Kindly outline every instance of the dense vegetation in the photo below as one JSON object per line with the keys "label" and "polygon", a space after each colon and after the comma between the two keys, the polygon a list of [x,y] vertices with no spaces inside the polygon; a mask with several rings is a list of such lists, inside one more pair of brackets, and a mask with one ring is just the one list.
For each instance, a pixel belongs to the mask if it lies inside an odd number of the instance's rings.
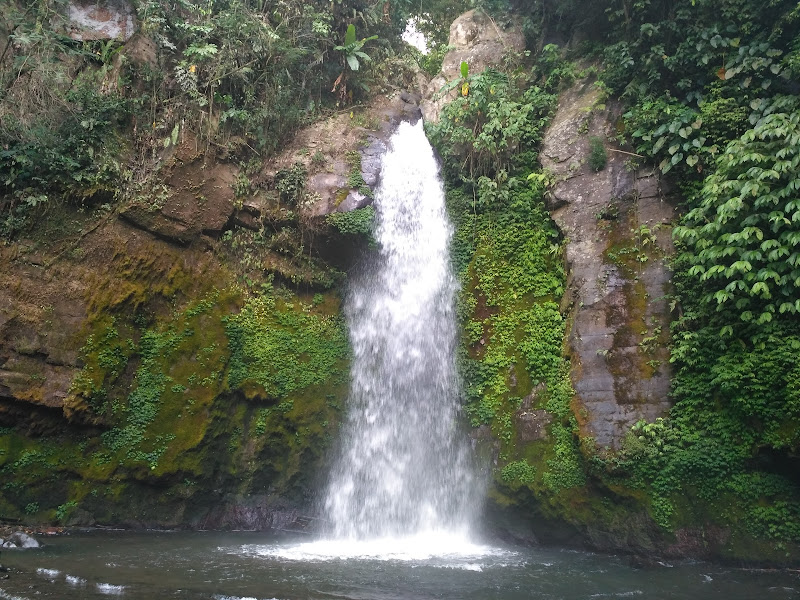
{"label": "dense vegetation", "polygon": [[[0,18],[0,244],[10,263],[0,274],[16,305],[4,308],[3,342],[11,350],[14,375],[29,384],[22,401],[12,395],[0,399],[0,516],[34,521],[174,524],[203,516],[230,501],[259,496],[272,505],[307,505],[339,419],[345,391],[348,349],[335,288],[342,280],[341,255],[370,235],[374,212],[371,207],[310,222],[300,218],[309,170],[299,163],[259,180],[261,165],[285,145],[299,127],[340,112],[358,116],[358,104],[372,95],[401,86],[422,57],[410,54],[399,38],[414,2],[132,1],[141,29],[129,42],[72,40],[69,36],[67,5],[59,0],[1,3]],[[207,201],[198,187],[206,165],[231,164],[233,202],[237,207],[254,196],[267,201],[261,220],[247,228],[227,224],[218,239],[182,248],[149,236],[141,237],[112,217],[134,205],[152,218],[184,189],[200,207]],[[45,279],[67,275],[80,293],[68,295],[87,316],[77,331],[44,345],[39,356],[25,336],[46,337],[59,329],[57,299],[35,292],[40,304],[29,311],[20,291],[27,286],[28,251],[46,255]],[[77,371],[62,406],[42,407],[49,377],[38,360],[49,352],[80,355],[66,366]],[[351,166],[351,187],[364,189],[358,151],[342,156]],[[430,7],[441,20],[453,19],[462,6],[439,1]],[[167,182],[173,168],[191,166],[177,186]],[[326,257],[319,250],[326,242],[335,249]],[[446,45],[439,34],[433,44]]]}
{"label": "dense vegetation", "polygon": [[[463,68],[456,97],[428,133],[443,158],[450,210],[456,225],[454,257],[463,288],[459,311],[464,330],[462,357],[467,415],[473,426],[487,425],[499,443],[496,499],[574,523],[610,525],[644,510],[665,535],[685,526],[709,524],[731,529],[739,545],[732,554],[780,558],[800,542],[800,364],[800,4],[787,0],[569,0],[428,2],[424,11],[412,0],[372,1],[140,0],[134,4],[143,32],[123,47],[112,41],[77,42],[66,36],[64,2],[44,0],[0,5],[0,235],[5,243],[39,234],[59,207],[103,214],[140,197],[156,204],[152,167],[189,132],[204,151],[239,166],[241,196],[253,192],[256,169],[304,124],[353,104],[413,73],[397,37],[410,16],[429,36],[432,54],[412,57],[432,74],[446,51],[445,26],[461,10],[480,4],[500,23],[520,17],[530,50],[480,74]],[[181,499],[199,499],[213,482],[239,481],[238,493],[267,489],[291,498],[306,493],[305,468],[324,454],[340,408],[348,352],[333,288],[342,278],[334,267],[309,257],[296,213],[308,173],[295,166],[265,184],[283,210],[273,229],[225,231],[219,253],[234,272],[214,273],[220,287],[191,285],[192,274],[170,266],[154,276],[147,261],[92,291],[80,375],[74,380],[64,411],[83,428],[75,436],[30,435],[18,428],[0,428],[0,513],[65,521],[79,505],[111,523],[121,515],[106,513],[133,478],[140,484],[142,518],[170,520]],[[680,187],[686,204],[675,234],[672,410],[663,420],[635,425],[619,452],[604,452],[581,442],[563,341],[567,325],[560,304],[565,285],[560,237],[541,202],[549,177],[538,168],[537,150],[561,89],[591,72],[604,92],[626,103],[619,139]],[[344,236],[369,234],[373,211],[328,217],[327,225]],[[550,437],[524,442],[514,418],[519,410],[540,411]],[[303,258],[280,283],[265,274],[262,254]],[[165,510],[147,512],[146,493],[165,487]],[[601,143],[594,141],[590,167],[600,171],[607,160]],[[297,295],[301,282],[313,293]]]}
{"label": "dense vegetation", "polygon": [[[35,248],[65,267],[84,296],[77,301],[89,314],[75,337],[60,341],[68,355],[80,348],[79,370],[60,409],[48,410],[40,406],[47,375],[14,365],[30,383],[30,405],[5,397],[0,408],[0,516],[45,521],[96,520],[110,523],[130,519],[163,524],[180,522],[187,507],[195,519],[236,496],[267,495],[275,502],[307,503],[314,475],[332,441],[346,384],[348,347],[333,288],[343,273],[308,247],[314,232],[298,218],[308,172],[300,165],[279,171],[271,181],[254,182],[259,166],[300,126],[358,101],[381,74],[364,67],[400,60],[390,43],[404,19],[383,11],[383,3],[330,4],[242,2],[134,2],[142,30],[124,46],[114,41],[78,42],[66,36],[66,4],[46,1],[33,3],[2,3],[0,22],[0,238],[14,260],[17,247]],[[154,238],[139,244],[130,228],[120,248],[111,215],[134,203],[154,215],[178,191],[165,185],[163,165],[187,138],[193,154],[236,165],[235,203],[259,193],[273,199],[275,207],[255,229],[228,227],[214,247],[211,268],[202,248],[180,249]],[[43,303],[41,318],[16,306],[6,307],[10,349],[21,343],[14,319],[47,335],[53,330],[53,303]],[[331,237],[343,247],[369,231],[371,208],[330,221]],[[364,43],[358,74],[348,64],[351,25],[380,37]],[[25,277],[11,264],[1,273],[10,290]],[[90,249],[78,245],[88,235]]]}
{"label": "dense vegetation", "polygon": [[610,34],[620,40],[603,48],[606,84],[629,103],[625,126],[638,151],[651,157],[680,184],[686,198],[686,215],[675,232],[679,250],[674,266],[681,316],[674,322],[672,359],[677,369],[673,389],[675,405],[668,419],[653,425],[641,425],[621,460],[620,471],[644,483],[652,495],[655,520],[666,527],[690,520],[687,498],[707,507],[704,517],[713,522],[742,525],[753,537],[772,540],[778,545],[800,542],[800,506],[795,454],[798,449],[798,371],[795,358],[800,347],[800,264],[800,181],[797,166],[798,118],[800,8],[795,2],[695,1],[624,3],[625,11],[608,10]]}
{"label": "dense vegetation", "polygon": [[[620,505],[631,507],[642,501],[664,532],[699,524],[715,524],[733,530],[732,555],[752,555],[745,540],[763,540],[762,556],[779,557],[800,541],[800,491],[797,477],[800,323],[800,171],[797,94],[800,89],[800,7],[794,2],[650,0],[631,2],[576,2],[490,3],[498,19],[521,13],[535,63],[523,71],[487,72],[470,78],[469,92],[449,106],[430,135],[446,160],[452,209],[459,226],[456,250],[466,291],[463,314],[467,349],[468,411],[475,425],[486,422],[501,441],[499,479],[522,504],[544,505],[572,522],[618,522]],[[546,174],[535,174],[536,142],[548,107],[542,88],[579,73],[575,66],[558,61],[559,48],[541,42],[544,37],[573,41],[567,53],[573,60],[601,64],[598,85],[627,104],[619,140],[657,165],[682,190],[684,217],[676,228],[675,287],[671,358],[676,370],[672,394],[675,406],[665,419],[636,425],[619,452],[602,453],[578,442],[576,417],[557,395],[571,396],[567,380],[559,386],[559,341],[539,333],[563,331],[559,313],[547,299],[560,295],[558,268],[547,256],[548,219],[537,206]],[[512,415],[519,408],[547,408],[556,419],[550,430],[554,443],[515,444]],[[606,163],[600,146],[589,159],[596,171]],[[505,245],[506,234],[514,240],[513,253]],[[559,485],[572,491],[558,498]],[[537,247],[526,240],[543,235]]]}
{"label": "dense vegetation", "polygon": [[[64,202],[77,206],[115,205],[143,188],[159,152],[176,145],[188,130],[204,147],[245,168],[257,165],[282,145],[297,128],[340,108],[348,107],[375,92],[400,83],[410,70],[399,35],[414,7],[411,1],[354,0],[347,2],[308,1],[266,2],[259,0],[190,1],[140,0],[133,3],[142,30],[125,46],[113,40],[79,42],[68,37],[67,3],[54,0],[37,2],[5,2],[0,9],[0,233],[7,238],[24,229],[53,205]],[[439,1],[435,13],[445,19],[454,17],[458,8]]]}
{"label": "dense vegetation", "polygon": [[[549,46],[531,65],[524,54],[507,56],[502,71],[490,69],[474,76],[462,69],[462,95],[444,108],[440,121],[428,128],[429,136],[443,157],[449,210],[457,228],[453,252],[462,287],[459,310],[464,333],[460,362],[465,381],[466,411],[473,427],[488,425],[499,444],[496,500],[503,504],[518,493],[523,505],[567,503],[572,489],[585,487],[586,479],[577,436],[577,420],[571,409],[572,391],[569,362],[561,352],[567,324],[558,304],[566,289],[560,235],[543,204],[547,178],[538,165],[538,147],[557,101],[559,89],[575,79],[577,67],[561,59],[557,47]],[[520,409],[545,413],[549,435],[534,441],[523,438],[517,418]]]}

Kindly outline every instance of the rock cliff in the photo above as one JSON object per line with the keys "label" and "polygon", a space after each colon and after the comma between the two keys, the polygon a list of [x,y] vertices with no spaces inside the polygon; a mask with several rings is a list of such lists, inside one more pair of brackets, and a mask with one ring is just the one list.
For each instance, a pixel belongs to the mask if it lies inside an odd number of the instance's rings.
{"label": "rock cliff", "polygon": [[[607,104],[591,81],[583,80],[561,95],[557,111],[543,141],[541,161],[553,182],[547,198],[552,215],[565,236],[568,288],[564,306],[572,314],[568,340],[573,370],[573,382],[580,408],[584,435],[591,436],[599,447],[618,448],[625,434],[638,420],[652,421],[669,410],[670,365],[668,361],[670,273],[667,263],[672,251],[671,233],[676,201],[652,168],[638,167],[638,158],[613,143],[621,110],[616,102]],[[598,155],[605,164],[592,166],[592,152]]]}

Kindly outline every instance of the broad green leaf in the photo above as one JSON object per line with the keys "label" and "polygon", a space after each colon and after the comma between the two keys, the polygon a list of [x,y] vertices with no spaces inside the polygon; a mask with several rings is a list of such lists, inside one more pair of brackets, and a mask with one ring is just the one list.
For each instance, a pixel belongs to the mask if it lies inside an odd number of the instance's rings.
{"label": "broad green leaf", "polygon": [[[356,40],[356,36],[355,27],[353,24],[349,24],[346,31],[344,43],[345,46],[349,46],[355,44]],[[357,70],[357,67],[353,69],[353,70]]]}

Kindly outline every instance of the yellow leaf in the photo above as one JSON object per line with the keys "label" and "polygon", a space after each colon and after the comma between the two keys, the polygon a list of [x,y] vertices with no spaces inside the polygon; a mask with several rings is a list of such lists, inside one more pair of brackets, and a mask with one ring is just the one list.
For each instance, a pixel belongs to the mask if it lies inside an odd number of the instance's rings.
{"label": "yellow leaf", "polygon": [[469,91],[469,83],[465,82],[462,86],[461,90],[462,96],[466,97],[468,95]]}
{"label": "yellow leaf", "polygon": [[196,65],[191,65],[189,68],[189,72],[191,73],[195,73],[196,71]]}

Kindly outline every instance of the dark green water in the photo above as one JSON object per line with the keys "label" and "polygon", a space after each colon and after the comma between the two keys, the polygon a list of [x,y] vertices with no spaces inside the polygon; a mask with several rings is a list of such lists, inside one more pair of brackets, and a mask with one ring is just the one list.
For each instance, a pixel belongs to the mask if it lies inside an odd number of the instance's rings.
{"label": "dark green water", "polygon": [[408,599],[495,599],[500,600],[557,599],[561,600],[630,598],[661,599],[762,600],[800,598],[800,577],[794,573],[742,570],[701,563],[677,563],[645,569],[632,568],[624,558],[563,550],[473,546],[456,555],[426,558],[424,548],[414,553],[385,554],[380,558],[339,559],[319,552],[316,558],[309,546],[296,547],[292,540],[257,533],[138,533],[102,531],[46,539],[47,546],[38,550],[2,552],[2,563],[13,568],[9,579],[0,581],[0,600],[125,598],[132,599],[180,598],[225,600],[278,598],[282,600],[335,599],[383,600]]}

